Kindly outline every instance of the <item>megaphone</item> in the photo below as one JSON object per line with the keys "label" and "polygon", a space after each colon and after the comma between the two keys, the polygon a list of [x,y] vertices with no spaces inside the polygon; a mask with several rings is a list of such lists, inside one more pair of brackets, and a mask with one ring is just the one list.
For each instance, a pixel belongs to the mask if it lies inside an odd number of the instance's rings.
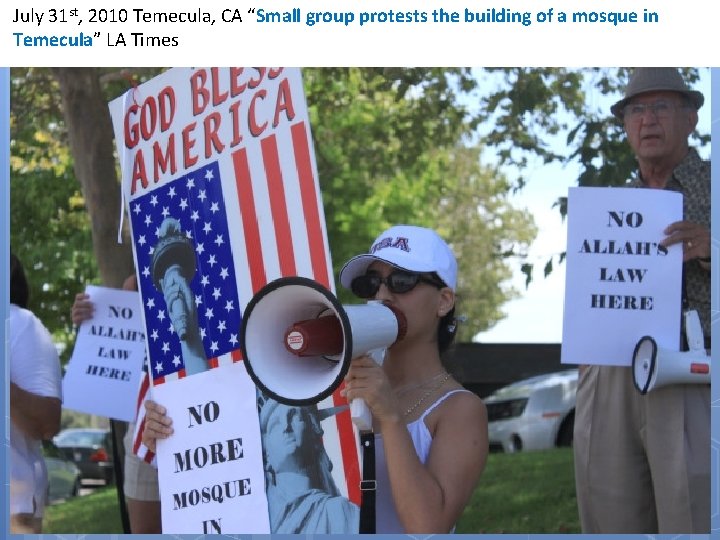
{"label": "megaphone", "polygon": [[[373,354],[378,361],[384,354],[385,349],[404,337],[407,325],[404,315],[396,308],[374,301],[358,305],[341,305],[335,296],[324,286],[311,279],[296,276],[276,279],[263,287],[252,298],[245,309],[240,335],[242,351],[246,368],[253,382],[266,394],[279,402],[291,405],[307,405],[317,403],[332,394],[342,382],[348,370],[352,359],[365,354]],[[362,400],[353,400],[350,406],[353,421],[361,431],[371,429],[371,414]]]}
{"label": "megaphone", "polygon": [[692,310],[685,313],[685,327],[689,350],[684,352],[671,351],[657,347],[656,341],[650,336],[644,336],[637,342],[633,354],[632,368],[635,388],[643,395],[656,388],[672,384],[710,384],[711,358],[705,351],[703,334],[697,311]]}

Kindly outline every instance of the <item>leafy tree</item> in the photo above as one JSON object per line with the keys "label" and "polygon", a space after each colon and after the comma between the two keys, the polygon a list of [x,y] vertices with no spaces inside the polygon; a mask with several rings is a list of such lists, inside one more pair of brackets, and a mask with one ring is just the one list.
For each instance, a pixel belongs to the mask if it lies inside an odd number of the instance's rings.
{"label": "leafy tree", "polygon": [[119,287],[133,269],[130,243],[113,241],[118,235],[121,200],[118,177],[114,160],[113,130],[106,99],[101,90],[98,70],[94,68],[54,68],[53,73],[58,82],[69,146],[74,158],[74,170],[83,194],[90,219],[94,254],[103,283],[109,286]]}
{"label": "leafy tree", "polygon": [[[66,330],[70,329],[69,310],[75,292],[83,287],[85,281],[92,279],[98,274],[90,243],[90,229],[82,195],[72,170],[72,159],[63,132],[56,83],[47,70],[29,69],[23,72],[12,70],[10,129],[11,133],[10,183],[10,229],[11,247],[24,264],[31,288],[30,307],[53,330]],[[71,336],[63,331],[55,333],[57,341],[66,342]]]}
{"label": "leafy tree", "polygon": [[[620,125],[604,110],[600,110],[591,95],[619,96],[629,72],[622,68],[488,68],[483,70],[424,68],[320,68],[304,70],[304,75],[332,254],[336,265],[365,248],[380,228],[395,222],[412,222],[434,226],[455,243],[461,262],[486,273],[488,262],[479,259],[477,245],[483,245],[493,269],[486,281],[460,283],[465,308],[470,315],[469,332],[485,328],[500,316],[495,309],[513,292],[497,288],[503,275],[504,256],[520,256],[533,231],[526,218],[514,213],[500,193],[522,188],[526,180],[522,172],[529,159],[537,157],[547,162],[580,164],[579,185],[611,185],[625,180],[635,165]],[[105,103],[127,87],[127,73],[141,82],[160,70],[76,69],[12,70],[11,121],[11,235],[13,247],[25,261],[31,261],[37,304],[57,320],[47,322],[54,328],[67,327],[66,313],[73,293],[100,274],[104,283],[118,285],[130,261],[128,245],[115,250],[118,203],[94,196],[90,190],[98,183],[117,186]],[[468,142],[476,127],[492,126],[480,142],[496,153],[500,167],[514,175],[508,179],[476,161],[479,148]],[[691,85],[698,77],[698,69],[684,70]],[[473,311],[480,299],[488,302],[487,311]],[[460,105],[471,101],[480,105],[476,111]],[[102,253],[109,266],[94,266]],[[708,134],[699,134],[698,144],[708,144]],[[469,198],[468,194],[486,193],[482,201]],[[117,196],[118,189],[104,189],[103,193]],[[557,206],[564,213],[565,201],[561,197]],[[562,137],[562,151],[553,143]],[[90,255],[90,232],[95,256]],[[552,259],[544,269],[551,271]]]}
{"label": "leafy tree", "polygon": [[[378,231],[392,223],[409,222],[438,227],[450,240],[461,234],[488,246],[484,274],[462,273],[466,300],[463,309],[472,315],[466,331],[468,336],[498,319],[498,305],[513,293],[497,286],[509,274],[501,256],[506,242],[517,243],[519,253],[532,237],[530,222],[511,210],[503,199],[504,184],[495,172],[479,168],[478,151],[470,155],[461,146],[462,138],[471,132],[475,122],[456,101],[456,92],[473,86],[469,70],[415,69],[307,69],[304,74],[333,259],[337,266],[352,255],[365,250]],[[125,88],[127,72],[147,78],[160,70],[61,69],[13,71],[13,178],[12,187],[13,241],[25,247],[25,253],[49,269],[34,278],[53,306],[48,326],[67,329],[67,312],[74,293],[99,274],[100,282],[117,286],[128,272],[129,244],[116,246],[119,193],[106,102]],[[90,216],[53,228],[43,226],[51,221],[45,213],[65,208]],[[459,255],[462,262],[476,260],[475,247],[458,239],[456,248],[468,251]],[[56,249],[73,239],[72,254]],[[24,197],[34,189],[52,198]],[[69,281],[63,282],[57,270],[66,267]],[[58,263],[37,244],[53,249]],[[63,167],[59,170],[48,165],[62,158]],[[502,191],[481,200],[493,187]],[[470,217],[463,220],[448,219],[461,213]],[[41,216],[39,223],[30,223],[29,215]],[[488,227],[484,220],[490,216],[497,227]],[[38,133],[44,134],[45,146],[38,143]],[[53,292],[62,283],[62,295]],[[36,231],[45,235],[40,243]],[[60,177],[56,185],[48,179]],[[92,231],[92,251],[88,240]]]}
{"label": "leafy tree", "polygon": [[[108,94],[98,94],[100,87],[92,82],[102,75],[97,70],[62,71],[63,77],[56,78],[49,69],[15,68],[11,72],[11,100],[10,123],[11,147],[10,170],[10,235],[12,248],[25,265],[31,288],[30,307],[52,331],[56,342],[66,346],[65,360],[74,340],[69,313],[75,293],[83,290],[86,284],[101,282],[101,274],[105,272],[102,282],[117,286],[132,270],[132,259],[129,243],[117,248],[117,220],[119,213],[118,187],[111,141],[107,108]],[[91,223],[86,197],[103,184],[97,178],[104,178],[108,186],[95,205],[102,218]],[[88,135],[84,142],[77,142],[73,150],[67,124],[84,129]],[[64,118],[73,106],[85,116],[83,121]],[[88,186],[83,190],[77,177],[86,178]],[[108,249],[116,249],[118,256],[106,256]],[[93,139],[107,143],[100,150]],[[99,252],[99,257],[93,250],[93,237]],[[81,174],[76,174],[77,163],[83,168]],[[109,265],[97,266],[100,260],[108,261]],[[111,88],[113,82],[104,84],[106,90]],[[72,81],[80,87],[71,89]],[[89,106],[94,99],[95,109]],[[104,138],[97,134],[103,130]],[[81,88],[87,83],[88,89]]]}
{"label": "leafy tree", "polygon": [[[578,164],[580,171],[577,181],[579,186],[605,186],[622,185],[630,178],[636,168],[636,161],[628,144],[621,123],[611,115],[608,109],[599,105],[601,101],[598,97],[620,99],[631,72],[630,68],[485,68],[477,76],[492,90],[477,97],[480,105],[476,118],[480,123],[492,126],[483,140],[486,145],[496,150],[499,164],[503,169],[517,172],[512,179],[513,189],[522,189],[527,180],[523,173],[530,159],[539,158],[545,163]],[[700,74],[699,68],[683,68],[681,73],[692,88],[697,82]],[[710,136],[706,133],[694,133],[695,144],[700,147],[710,144]],[[554,262],[562,262],[565,254],[559,253],[545,263],[544,274],[551,272]],[[561,216],[566,216],[567,197],[560,197],[556,204]],[[533,264],[526,263],[521,267],[529,282],[533,276]]]}
{"label": "leafy tree", "polygon": [[[499,285],[512,274],[504,257],[514,254],[521,257],[536,232],[528,216],[511,208],[507,201],[509,184],[497,171],[480,165],[480,147],[468,148],[462,141],[472,133],[475,124],[457,100],[457,90],[469,85],[469,72],[462,70],[401,70],[338,68],[305,70],[304,74],[329,237],[336,276],[345,260],[358,253],[365,252],[380,231],[395,223],[409,223],[433,227],[452,244],[459,261],[459,311],[467,320],[460,328],[459,338],[469,340],[476,333],[489,327],[502,317],[499,307],[517,292]],[[342,299],[354,301],[345,291],[339,291]]]}

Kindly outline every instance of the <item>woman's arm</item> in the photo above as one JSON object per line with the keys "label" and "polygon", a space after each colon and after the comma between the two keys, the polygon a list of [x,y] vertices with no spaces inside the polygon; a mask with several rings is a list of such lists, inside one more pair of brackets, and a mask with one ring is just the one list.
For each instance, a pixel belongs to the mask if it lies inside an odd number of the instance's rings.
{"label": "woman's arm", "polygon": [[13,422],[18,428],[31,438],[39,440],[49,440],[59,432],[61,420],[61,402],[60,398],[41,396],[25,390],[11,381],[10,386],[10,415]]}
{"label": "woman's arm", "polygon": [[382,426],[383,442],[393,497],[399,518],[407,533],[449,533],[462,513],[475,488],[486,463],[488,451],[487,418],[486,409],[479,397],[469,393],[462,393],[450,397],[428,416],[427,422],[432,425],[433,440],[427,462],[423,465],[418,458],[404,422],[384,422]]}

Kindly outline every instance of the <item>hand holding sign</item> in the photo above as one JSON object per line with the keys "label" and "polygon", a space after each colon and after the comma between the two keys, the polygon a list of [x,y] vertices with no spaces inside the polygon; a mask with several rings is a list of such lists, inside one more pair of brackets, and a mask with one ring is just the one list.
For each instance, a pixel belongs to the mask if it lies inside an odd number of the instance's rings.
{"label": "hand holding sign", "polygon": [[126,421],[134,421],[136,401],[145,353],[145,335],[140,313],[138,293],[94,286],[88,286],[85,294],[77,296],[72,312],[73,321],[80,324],[75,348],[63,381],[64,407]]}
{"label": "hand holding sign", "polygon": [[703,262],[709,262],[710,252],[710,232],[709,228],[701,224],[684,221],[678,221],[669,225],[663,232],[668,236],[660,243],[665,246],[670,246],[675,244],[682,243],[683,247],[683,262],[696,258]]}

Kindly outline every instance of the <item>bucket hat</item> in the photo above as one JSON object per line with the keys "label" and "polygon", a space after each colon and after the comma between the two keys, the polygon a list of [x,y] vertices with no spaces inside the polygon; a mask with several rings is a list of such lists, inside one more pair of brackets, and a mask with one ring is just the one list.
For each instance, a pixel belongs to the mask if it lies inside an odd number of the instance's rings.
{"label": "bucket hat", "polygon": [[619,119],[623,119],[623,110],[626,104],[634,97],[647,92],[666,91],[678,92],[688,98],[697,110],[704,104],[704,97],[702,93],[689,88],[676,68],[641,67],[634,70],[627,85],[624,98],[612,105],[610,109],[612,114]]}

